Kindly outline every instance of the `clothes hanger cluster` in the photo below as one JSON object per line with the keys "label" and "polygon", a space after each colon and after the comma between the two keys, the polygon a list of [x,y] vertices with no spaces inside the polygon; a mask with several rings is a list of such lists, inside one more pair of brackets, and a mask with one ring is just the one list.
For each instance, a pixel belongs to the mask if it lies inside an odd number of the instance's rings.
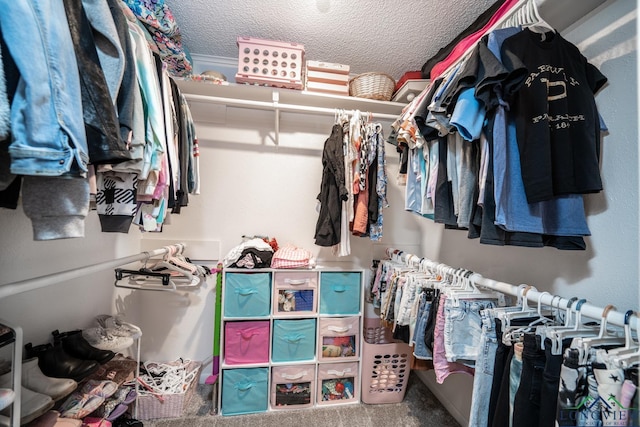
{"label": "clothes hanger cluster", "polygon": [[[631,323],[632,316],[638,317],[638,313],[630,310],[625,313],[623,328],[610,324],[609,317],[617,308],[612,305],[608,305],[602,309],[599,322],[582,322],[582,309],[587,300],[574,297],[562,304],[563,298],[548,292],[537,293],[537,306],[529,306],[528,292],[537,290],[532,286],[523,284],[516,287],[512,294],[518,298],[515,304],[507,305],[503,303],[497,307],[489,309],[494,318],[500,319],[502,326],[502,342],[509,346],[521,341],[525,333],[534,333],[539,337],[543,350],[550,342],[552,355],[562,355],[563,341],[570,339],[574,348],[579,347],[583,349],[583,354],[588,354],[591,349],[598,352],[607,365],[625,369],[640,362],[640,345],[638,337],[634,338]],[[418,266],[418,271],[434,272],[446,282],[451,284],[443,289],[455,299],[479,299],[487,297],[489,292],[501,295],[504,302],[504,293],[483,289],[483,285],[475,282],[467,269],[457,269],[400,251],[388,247],[387,254],[391,262],[397,263],[397,268],[414,269]],[[551,303],[545,304],[541,301],[546,297],[551,296]]]}
{"label": "clothes hanger cluster", "polygon": [[545,21],[541,16],[537,7],[535,0],[527,0],[517,9],[505,20],[504,20],[500,26],[501,28],[516,27],[518,26],[527,27],[533,31],[541,33],[549,32],[550,31],[555,32],[552,26]]}
{"label": "clothes hanger cluster", "polygon": [[[524,0],[515,6],[498,22],[494,26],[487,30],[486,34],[497,29],[501,29],[515,27],[525,27],[534,32],[543,34],[551,32],[555,33],[556,31],[551,25],[544,20],[540,14],[535,0]],[[470,57],[477,43],[474,43],[465,50],[456,61],[449,65],[446,70],[439,75],[445,79]],[[417,96],[410,105],[415,104],[420,96]],[[422,93],[428,92],[429,86]]]}
{"label": "clothes hanger cluster", "polygon": [[115,269],[115,287],[145,290],[166,291],[188,290],[198,287],[207,275],[211,274],[210,270],[203,266],[194,264],[183,254],[185,247],[182,243],[164,247],[165,253],[160,259],[148,258],[143,262],[143,266],[136,270],[119,268]]}
{"label": "clothes hanger cluster", "polygon": [[441,263],[436,263],[430,260],[401,252],[398,252],[389,254],[391,261],[397,264],[398,271],[421,273],[423,275],[428,275],[439,281],[441,289],[451,296],[454,300],[487,298],[488,299],[495,299],[499,301],[501,305],[505,304],[504,294],[487,289],[478,287],[471,279],[473,272],[463,268],[454,268]]}

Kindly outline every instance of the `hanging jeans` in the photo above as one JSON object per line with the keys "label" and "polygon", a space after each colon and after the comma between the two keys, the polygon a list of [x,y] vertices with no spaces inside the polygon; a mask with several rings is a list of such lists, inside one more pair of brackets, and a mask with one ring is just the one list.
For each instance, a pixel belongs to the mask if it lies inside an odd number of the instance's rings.
{"label": "hanging jeans", "polygon": [[529,333],[524,335],[524,348],[522,358],[522,371],[520,384],[515,397],[513,418],[517,427],[538,427],[540,410],[541,390],[543,380],[542,376],[545,365],[545,353],[541,350],[537,341],[538,337],[534,333]]}
{"label": "hanging jeans", "polygon": [[523,347],[522,343],[516,343],[513,345],[514,355],[511,361],[510,367],[509,384],[509,427],[517,426],[520,424],[515,422],[513,417],[515,396],[520,384],[522,371],[522,357]]}
{"label": "hanging jeans", "polygon": [[[553,355],[551,352],[552,341],[547,337],[544,342],[545,344],[545,365],[543,373],[543,380],[541,392],[539,427],[555,427],[556,415],[556,410],[558,399],[558,391],[560,380],[560,375],[563,357],[562,354],[558,355]],[[562,353],[571,345],[572,338],[564,338],[562,344]]]}
{"label": "hanging jeans", "polygon": [[418,316],[416,323],[414,339],[415,343],[414,350],[414,355],[417,359],[428,360],[432,359],[432,353],[425,343],[425,335],[427,322],[432,304],[432,302],[426,292],[424,291],[420,293],[419,299]]}
{"label": "hanging jeans", "polygon": [[514,350],[513,346],[505,346],[508,352],[505,358],[500,384],[498,384],[498,394],[495,402],[494,413],[491,426],[494,427],[509,427],[512,417],[510,414],[510,384],[512,360],[514,356]]}
{"label": "hanging jeans", "polygon": [[469,423],[469,427],[486,427],[488,424],[488,416],[491,390],[492,380],[494,373],[494,367],[498,342],[496,334],[495,322],[491,310],[482,310],[480,313],[482,324],[482,331],[479,342],[479,349],[476,361]]}

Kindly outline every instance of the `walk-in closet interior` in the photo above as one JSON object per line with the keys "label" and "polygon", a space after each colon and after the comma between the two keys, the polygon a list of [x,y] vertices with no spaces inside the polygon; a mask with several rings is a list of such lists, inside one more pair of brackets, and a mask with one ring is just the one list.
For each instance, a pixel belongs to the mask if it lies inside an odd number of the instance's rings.
{"label": "walk-in closet interior", "polygon": [[[350,380],[339,381],[346,403],[369,404],[365,395],[372,386],[365,369],[364,328],[373,318],[406,347],[413,372],[461,426],[627,425],[639,412],[633,392],[611,392],[627,403],[615,425],[599,416],[595,425],[575,414],[596,399],[577,401],[564,424],[561,411],[516,408],[517,414],[530,414],[526,422],[515,418],[506,395],[488,418],[481,405],[490,406],[492,375],[474,364],[481,356],[482,320],[472,329],[462,321],[447,337],[473,336],[475,356],[445,359],[446,368],[433,361],[434,354],[415,342],[420,294],[443,280],[463,290],[439,302],[443,310],[491,300],[481,310],[500,312],[499,305],[517,306],[538,319],[511,325],[506,351],[525,336],[534,340],[537,327],[563,324],[567,337],[608,340],[629,383],[638,382],[638,329],[640,312],[640,169],[638,125],[637,1],[630,0],[475,0],[386,2],[325,0],[245,2],[102,0],[64,0],[59,8],[33,0],[0,0],[0,235],[0,365],[1,391],[32,368],[18,362],[38,354],[38,347],[72,339],[71,331],[89,331],[109,321],[127,330],[129,342],[117,349],[131,364],[132,376],[140,375],[140,362],[188,362],[194,382],[223,384],[211,397],[220,417],[278,410],[268,393],[247,405],[234,395],[244,383],[233,375],[248,371],[270,386],[289,364],[306,367],[312,385],[352,368]],[[480,99],[513,120],[502,122],[502,134],[518,135],[528,101],[509,105],[508,98],[546,74],[548,103],[566,96],[579,82],[551,63],[532,69],[513,53],[522,47],[512,41],[524,33],[539,38],[560,37],[585,77],[591,96],[571,106],[585,109],[593,141],[574,145],[571,159],[590,158],[591,164],[546,171],[542,138],[528,137],[529,152],[537,161],[516,168],[537,182],[496,184],[514,150],[524,157],[521,140],[500,149],[487,143],[489,116],[476,119],[477,136],[451,143],[446,134],[460,133],[449,112],[434,95],[451,83],[459,85],[475,60],[485,74],[473,76],[456,102]],[[343,95],[236,82],[243,36],[304,44],[304,60],[350,65]],[[350,194],[361,183],[357,207],[377,216],[361,229],[328,209],[355,203],[343,193],[324,193],[332,168],[328,145],[341,156],[344,129],[373,141],[367,172],[351,170]],[[44,176],[29,159],[29,143],[51,146],[36,127],[49,119],[56,123],[65,142],[81,135],[115,145],[87,122],[115,132],[125,151],[112,163],[75,147],[62,158],[43,156]],[[385,73],[398,83],[406,72],[422,70],[422,86],[407,98],[381,100],[348,95],[348,81],[368,72]],[[250,279],[270,288],[267,299],[285,295],[284,287],[303,283],[314,303],[292,317],[282,300],[251,308],[232,306],[228,296],[254,292],[233,283]],[[519,200],[531,207],[527,214],[535,230],[513,230],[504,215],[513,205],[493,203],[494,218],[474,224],[473,212],[490,210],[490,202],[478,208],[478,176],[491,167],[491,199],[520,191]],[[57,42],[51,38],[31,56],[28,32],[57,32],[61,21],[70,25],[69,39],[78,64],[77,94],[63,81],[65,56],[46,50]],[[234,361],[231,341],[244,333],[232,328],[249,323],[258,330],[267,327],[266,354],[247,361]],[[278,331],[297,321],[310,327],[295,336],[311,340],[311,355],[279,356]],[[304,264],[261,265],[259,244],[246,258],[247,243],[258,240],[273,252],[273,243],[308,255]],[[148,141],[158,144],[170,134],[175,147],[146,152],[137,180],[137,206],[124,176],[134,166],[127,152]],[[332,340],[331,330],[353,329],[353,344],[332,369],[325,370],[331,351],[312,350]],[[113,69],[119,69],[144,114],[141,123],[124,123],[125,89],[113,91]],[[475,181],[467,196],[472,205],[426,206],[420,193],[433,191],[434,198],[462,196],[451,179]],[[25,424],[18,414],[32,392],[23,387],[0,417],[0,426]],[[447,192],[423,172],[429,152],[449,167]],[[585,120],[583,111],[553,116],[550,111],[531,120],[575,128]],[[412,109],[428,96],[441,114],[406,128]],[[137,45],[146,59],[110,52],[106,34]],[[74,111],[44,107],[41,100],[52,97],[67,102],[74,96],[83,101]],[[101,17],[117,14],[126,33],[109,32]],[[300,408],[322,408],[322,386]],[[373,178],[377,184],[376,206],[361,195]],[[580,174],[598,177],[586,187],[566,184]],[[106,69],[101,88],[92,88],[89,82],[100,67]],[[568,344],[561,334],[553,355],[561,359]],[[456,162],[464,153],[476,167],[465,171]],[[97,183],[97,198],[83,200],[92,179]],[[28,86],[48,71],[55,83]],[[176,49],[172,24],[180,29],[184,50]],[[127,416],[153,418],[141,404]],[[160,6],[167,12],[162,18],[144,13]],[[505,73],[491,69],[486,55],[491,55]],[[550,199],[563,201],[546,211],[540,206]],[[143,19],[158,33],[141,33]],[[473,140],[477,149],[456,151]],[[428,125],[435,136],[431,139],[421,136]],[[265,68],[285,59],[264,59]],[[502,31],[499,42],[488,37],[494,31]],[[446,46],[458,59],[441,55]],[[87,34],[99,49],[88,49]],[[210,77],[222,73],[229,84]],[[404,308],[410,288],[415,298]],[[564,75],[563,81],[549,81],[549,76]],[[27,11],[36,21],[14,14]],[[483,152],[492,162],[481,166]],[[463,48],[458,43],[478,35]],[[599,385],[583,381],[585,390]]]}

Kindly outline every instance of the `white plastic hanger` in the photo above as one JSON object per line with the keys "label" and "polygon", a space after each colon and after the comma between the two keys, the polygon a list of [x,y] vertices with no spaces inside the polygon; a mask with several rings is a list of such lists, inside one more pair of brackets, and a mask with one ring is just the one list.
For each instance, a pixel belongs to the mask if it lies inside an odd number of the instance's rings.
{"label": "white plastic hanger", "polygon": [[182,285],[197,286],[200,282],[201,278],[196,274],[198,270],[197,267],[189,263],[184,259],[178,258],[177,248],[173,247],[167,247],[167,252],[163,259],[148,267],[149,270],[158,272],[169,273],[172,281],[177,285],[181,284]]}
{"label": "white plastic hanger", "polygon": [[538,299],[536,313],[537,317],[525,326],[509,326],[503,330],[502,338],[502,342],[507,345],[517,342],[522,341],[524,334],[529,332],[536,331],[538,327],[542,327],[542,325],[553,323],[556,321],[551,317],[547,317],[554,312],[548,311],[543,311],[541,300],[544,295],[550,295],[550,292],[543,292],[539,294]]}
{"label": "white plastic hanger", "polygon": [[453,300],[454,306],[459,304],[460,300],[480,299],[485,300],[496,300],[498,305],[502,306],[506,305],[504,294],[495,291],[477,287],[475,283],[470,278],[473,274],[473,272],[469,270],[460,270],[456,276],[459,283],[457,287],[450,289],[447,293]]}
{"label": "white plastic hanger", "polygon": [[531,317],[535,316],[537,312],[535,308],[529,307],[528,302],[526,295],[531,290],[536,288],[529,285],[522,285],[518,287],[519,293],[518,297],[521,305],[520,310],[503,312],[498,315],[502,323],[503,331],[511,327],[511,320]]}
{"label": "white plastic hanger", "polygon": [[607,329],[607,316],[611,310],[616,308],[610,304],[604,308],[602,313],[599,332],[597,336],[593,337],[587,337],[581,338],[579,343],[577,344],[582,346],[585,350],[589,350],[591,347],[614,344],[625,344],[625,338],[611,333]]}
{"label": "white plastic hanger", "polygon": [[537,33],[541,33],[554,32],[555,34],[555,29],[542,18],[539,13],[535,0],[529,0],[525,8],[527,11],[527,23],[522,25],[528,27],[532,31]]}
{"label": "white plastic hanger", "polygon": [[518,289],[516,293],[517,301],[516,299],[515,305],[505,306],[507,305],[493,308],[485,309],[490,311],[492,317],[496,318],[500,318],[502,323],[502,317],[501,319],[502,314],[507,313],[518,312],[522,310],[522,290],[529,285],[522,284],[517,287]]}
{"label": "white plastic hanger", "polygon": [[633,338],[630,323],[631,316],[638,315],[633,310],[629,310],[625,313],[624,320],[624,346],[619,348],[613,349],[607,352],[609,356],[615,363],[623,359],[625,355],[631,355],[636,354],[640,351],[640,347],[639,343],[634,341]]}
{"label": "white plastic hanger", "polygon": [[[174,257],[183,251],[184,246],[180,244],[166,247],[166,252],[162,260],[148,266],[149,259],[145,260],[143,267],[137,270],[115,269],[116,279],[114,285],[117,287],[133,289],[163,291],[174,291],[181,289],[197,287],[201,282],[202,278],[199,274],[195,274],[191,268],[184,268],[189,263]],[[168,262],[172,259],[178,262]],[[198,271],[197,266],[195,271]]]}
{"label": "white plastic hanger", "polygon": [[565,338],[569,338],[593,336],[597,336],[599,329],[586,326],[581,323],[581,314],[580,310],[582,306],[586,301],[586,299],[581,299],[576,303],[575,310],[575,322],[572,328],[565,329],[559,328],[551,328],[548,330],[550,334],[546,336],[552,339],[552,344],[551,353],[554,355],[558,355],[562,354],[562,343]]}
{"label": "white plastic hanger", "polygon": [[552,328],[560,326],[559,321],[561,320],[560,311],[560,307],[554,304],[555,298],[561,299],[561,296],[554,295],[551,301],[550,306],[553,311],[553,315],[554,323],[546,323],[536,328],[535,333],[540,338],[539,342],[542,350],[545,350],[545,344],[546,332],[548,328]]}

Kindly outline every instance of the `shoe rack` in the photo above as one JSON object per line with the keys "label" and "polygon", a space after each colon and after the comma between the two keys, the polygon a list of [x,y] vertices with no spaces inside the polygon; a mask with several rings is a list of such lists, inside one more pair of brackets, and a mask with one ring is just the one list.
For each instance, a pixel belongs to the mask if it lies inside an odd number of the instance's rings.
{"label": "shoe rack", "polygon": [[12,324],[0,318],[0,347],[4,347],[8,345],[13,345],[12,352],[11,366],[12,378],[12,388],[15,394],[13,403],[9,406],[11,415],[10,420],[10,427],[19,427],[21,418],[21,388],[22,366],[22,356],[23,334],[22,328]]}

